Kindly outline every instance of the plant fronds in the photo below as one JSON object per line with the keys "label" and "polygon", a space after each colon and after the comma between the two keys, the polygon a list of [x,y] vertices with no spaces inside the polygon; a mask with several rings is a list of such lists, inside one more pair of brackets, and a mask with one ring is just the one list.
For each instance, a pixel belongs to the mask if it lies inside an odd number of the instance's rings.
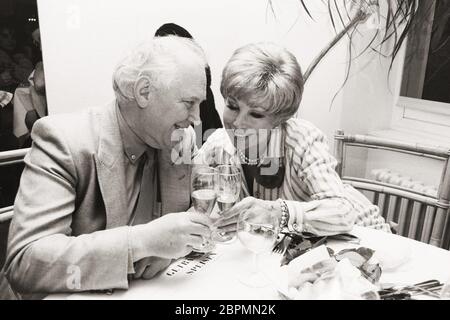
{"label": "plant fronds", "polygon": [[[434,27],[432,31],[431,52],[437,51],[450,42],[450,37],[445,31],[450,25],[450,0],[321,0],[327,11],[329,20],[336,34],[334,38],[319,53],[309,66],[304,75],[305,83],[318,65],[345,36],[349,39],[349,57],[344,86],[349,77],[352,62],[366,52],[376,53],[381,58],[390,59],[388,78],[394,62],[409,34],[421,32],[422,26],[426,24],[431,13],[437,7]],[[367,22],[369,18],[375,18],[375,21],[379,22],[368,43],[360,53],[354,55],[353,48],[354,34],[364,34],[363,24]],[[304,0],[299,0],[300,8],[304,10],[309,18],[315,21],[314,16],[310,10],[311,2]],[[272,0],[268,0],[274,15]],[[342,89],[341,87],[333,100]]]}
{"label": "plant fronds", "polygon": [[[350,33],[355,32],[359,32],[358,29],[371,15],[377,14],[379,19],[385,20],[381,27],[370,40],[368,46],[358,56],[369,50],[379,52],[381,52],[381,47],[389,44],[390,51],[387,55],[391,58],[391,67],[408,34],[411,29],[412,24],[416,18],[416,11],[419,5],[419,0],[322,0],[327,9],[330,22],[336,33],[336,37],[330,41],[329,45],[321,51],[317,59],[315,59],[305,75],[306,80],[317,65],[324,57],[344,36],[351,37]],[[314,19],[307,1],[299,0],[300,5],[310,18]],[[383,10],[383,15],[379,12]],[[376,41],[379,37],[380,41]],[[270,4],[273,1],[269,0]]]}

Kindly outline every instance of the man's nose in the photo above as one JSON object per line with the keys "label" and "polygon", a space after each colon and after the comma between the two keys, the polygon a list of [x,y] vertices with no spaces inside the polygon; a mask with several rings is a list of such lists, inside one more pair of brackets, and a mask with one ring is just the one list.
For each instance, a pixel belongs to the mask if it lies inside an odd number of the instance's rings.
{"label": "man's nose", "polygon": [[200,117],[200,113],[199,104],[195,106],[197,107],[192,108],[191,112],[190,110],[188,121],[189,120],[191,124],[195,126],[200,124],[201,122]]}

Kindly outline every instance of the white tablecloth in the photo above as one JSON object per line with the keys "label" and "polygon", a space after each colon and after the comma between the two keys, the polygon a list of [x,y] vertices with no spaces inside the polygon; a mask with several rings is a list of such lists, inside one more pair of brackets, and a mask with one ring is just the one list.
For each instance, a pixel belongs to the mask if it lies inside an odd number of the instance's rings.
{"label": "white tablecloth", "polygon": [[[270,286],[263,288],[252,288],[241,283],[240,278],[251,268],[252,260],[252,254],[237,241],[228,245],[220,245],[207,261],[192,261],[180,260],[171,265],[167,270],[151,280],[137,280],[131,282],[129,290],[116,290],[112,295],[88,293],[74,294],[57,294],[48,296],[47,299],[166,299],[176,300],[181,299],[206,300],[253,300],[276,299],[280,298],[275,286]],[[355,227],[352,233],[363,239],[359,245],[341,242],[327,244],[336,251],[346,248],[362,246],[373,249],[385,256],[391,256],[397,265],[392,264],[389,269],[383,271],[380,283],[412,284],[428,280],[435,279],[445,282],[450,278],[450,252],[406,238],[366,228]],[[280,256],[271,254],[263,257],[260,261],[261,268],[266,273],[274,275],[279,265]]]}

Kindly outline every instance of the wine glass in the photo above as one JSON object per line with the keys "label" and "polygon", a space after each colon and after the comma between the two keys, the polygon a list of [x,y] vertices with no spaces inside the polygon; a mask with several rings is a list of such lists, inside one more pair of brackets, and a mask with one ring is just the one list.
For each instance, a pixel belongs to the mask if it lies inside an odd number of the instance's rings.
{"label": "wine glass", "polygon": [[238,220],[237,229],[237,236],[241,243],[249,250],[253,252],[253,270],[246,274],[241,278],[241,282],[248,286],[257,288],[260,287],[264,287],[270,284],[269,280],[264,275],[258,267],[258,258],[262,253],[271,251],[275,243],[280,229],[279,228],[280,219],[274,211],[262,210],[259,211],[247,210],[241,213]]}
{"label": "wine glass", "polygon": [[[220,211],[218,213],[220,217],[223,211],[230,209],[236,203],[239,198],[240,193],[241,189],[241,176],[239,168],[235,166],[231,165],[222,165],[217,167],[218,176],[217,195],[217,200],[218,206]],[[223,243],[229,243],[233,242],[236,238],[236,236],[228,236],[224,233],[219,233],[217,241]]]}
{"label": "wine glass", "polygon": [[193,168],[191,178],[191,196],[193,205],[196,212],[205,214],[209,216],[213,209],[216,202],[217,194],[216,190],[217,178],[217,170],[214,168],[206,166],[197,166]]}
{"label": "wine glass", "polygon": [[239,198],[240,193],[241,189],[241,177],[239,168],[235,166],[231,165],[222,165],[217,167],[218,177],[218,193],[217,202],[220,210],[219,214],[224,211],[232,207]]}
{"label": "wine glass", "polygon": [[[216,190],[217,186],[217,170],[214,168],[206,166],[195,166],[192,171],[191,178],[191,197],[194,209],[197,213],[201,213],[209,216],[215,206],[217,194]],[[210,251],[214,248],[214,242],[210,239],[204,239],[201,248],[193,248],[193,252],[206,253]]]}

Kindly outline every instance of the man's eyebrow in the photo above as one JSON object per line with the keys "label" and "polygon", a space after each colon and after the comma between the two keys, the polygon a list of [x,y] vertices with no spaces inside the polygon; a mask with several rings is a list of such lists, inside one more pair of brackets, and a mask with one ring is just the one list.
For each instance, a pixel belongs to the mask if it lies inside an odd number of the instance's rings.
{"label": "man's eyebrow", "polygon": [[186,96],[182,97],[182,100],[196,101],[200,101],[205,100],[202,97],[198,96]]}

